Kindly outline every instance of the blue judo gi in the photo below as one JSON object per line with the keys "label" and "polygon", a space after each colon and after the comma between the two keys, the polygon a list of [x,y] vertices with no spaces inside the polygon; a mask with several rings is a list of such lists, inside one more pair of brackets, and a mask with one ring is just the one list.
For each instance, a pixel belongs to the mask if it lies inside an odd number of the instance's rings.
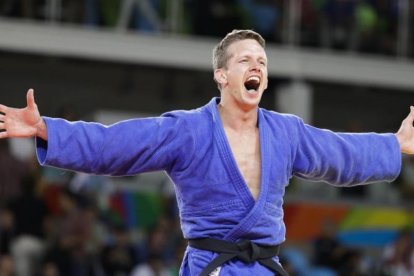
{"label": "blue judo gi", "polygon": [[[165,170],[174,182],[184,237],[190,239],[209,237],[234,242],[245,239],[264,245],[276,245],[284,242],[286,229],[283,220],[283,197],[290,178],[294,175],[312,180],[325,181],[333,185],[348,186],[378,181],[391,181],[398,176],[401,165],[401,155],[398,142],[394,134],[366,133],[362,134],[336,133],[304,124],[300,118],[258,108],[258,125],[260,136],[261,158],[261,189],[257,201],[253,198],[238,168],[225,135],[217,106],[221,98],[213,98],[208,104],[195,110],[170,112],[158,117],[127,120],[108,126],[95,123],[73,122],[45,117],[49,141],[36,140],[38,160],[40,164],[89,173],[118,176],[158,170]],[[181,266],[180,275],[199,275],[202,269],[218,254],[188,247]],[[269,270],[258,263],[246,264],[238,260],[232,260],[222,266],[220,275],[274,275]]]}

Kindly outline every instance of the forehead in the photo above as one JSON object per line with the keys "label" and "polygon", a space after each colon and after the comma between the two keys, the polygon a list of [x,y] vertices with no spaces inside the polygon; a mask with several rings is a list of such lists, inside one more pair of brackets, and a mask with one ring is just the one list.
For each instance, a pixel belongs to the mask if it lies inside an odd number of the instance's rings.
{"label": "forehead", "polygon": [[252,39],[246,39],[244,40],[236,41],[229,46],[227,50],[227,54],[228,54],[230,58],[235,57],[249,55],[257,55],[266,58],[266,54],[264,49],[256,40]]}

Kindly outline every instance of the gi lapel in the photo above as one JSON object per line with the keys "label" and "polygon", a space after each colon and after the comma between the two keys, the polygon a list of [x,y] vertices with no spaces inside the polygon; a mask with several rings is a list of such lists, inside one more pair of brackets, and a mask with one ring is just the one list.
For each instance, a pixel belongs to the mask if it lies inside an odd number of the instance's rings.
{"label": "gi lapel", "polygon": [[219,100],[217,97],[214,101],[212,108],[213,115],[215,122],[215,136],[218,142],[219,148],[224,162],[224,166],[232,180],[232,182],[247,210],[251,210],[246,215],[225,237],[226,240],[231,241],[236,241],[251,229],[256,223],[264,210],[268,188],[269,158],[270,150],[269,143],[269,139],[263,115],[260,109],[258,111],[258,121],[261,158],[261,180],[259,197],[256,201],[249,190],[247,185],[240,172],[232,152],[226,136],[224,130],[219,114],[217,106]]}
{"label": "gi lapel", "polygon": [[232,182],[234,187],[243,203],[248,210],[256,203],[244,180],[238,167],[232,152],[225,133],[221,119],[219,114],[218,107],[219,98],[215,98],[214,104],[211,107],[214,119],[214,136],[218,144],[220,154],[223,159],[224,166]]}

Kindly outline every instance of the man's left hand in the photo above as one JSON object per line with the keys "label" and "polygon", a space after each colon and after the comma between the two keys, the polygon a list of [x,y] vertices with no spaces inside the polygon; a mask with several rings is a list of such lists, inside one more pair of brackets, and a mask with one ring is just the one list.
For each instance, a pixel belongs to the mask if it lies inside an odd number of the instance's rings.
{"label": "man's left hand", "polygon": [[414,129],[413,125],[414,117],[414,106],[410,106],[410,112],[407,117],[403,120],[400,128],[396,134],[396,136],[400,144],[400,148],[402,153],[410,154],[414,154]]}

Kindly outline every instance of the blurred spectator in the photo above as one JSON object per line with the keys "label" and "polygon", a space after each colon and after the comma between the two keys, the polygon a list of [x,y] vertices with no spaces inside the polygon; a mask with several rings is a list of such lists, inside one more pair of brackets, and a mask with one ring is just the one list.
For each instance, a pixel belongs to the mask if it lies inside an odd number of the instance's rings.
{"label": "blurred spectator", "polygon": [[370,272],[372,274],[372,270],[370,271],[362,265],[364,261],[363,259],[363,255],[361,251],[356,249],[349,249],[344,257],[343,264],[340,266],[338,275],[341,276],[368,276]]}
{"label": "blurred spectator", "polygon": [[13,217],[10,211],[5,208],[0,209],[0,275],[11,275],[14,270],[14,263],[10,251],[11,243],[13,236]]}
{"label": "blurred spectator", "polygon": [[167,268],[162,260],[161,256],[157,254],[150,254],[150,255],[147,262],[145,263],[140,264],[134,268],[134,269],[131,275],[134,276],[172,276],[172,275]]}
{"label": "blurred spectator", "polygon": [[179,241],[175,244],[174,254],[173,258],[169,264],[168,264],[171,275],[178,276],[182,260],[183,260],[185,251],[187,247],[188,243],[185,239],[181,236]]}
{"label": "blurred spectator", "polygon": [[137,262],[136,252],[133,246],[130,241],[129,233],[126,227],[120,225],[113,228],[113,242],[110,244],[104,247],[101,254],[101,258],[103,269],[106,275],[116,275],[120,276],[125,275],[130,275],[131,271],[135,266]]}
{"label": "blurred spectator", "polygon": [[84,23],[85,13],[84,0],[62,0],[62,8],[61,21],[65,22],[76,23]]}
{"label": "blurred spectator", "polygon": [[413,247],[412,234],[411,230],[407,229],[403,229],[398,233],[394,242],[386,247],[384,251],[383,257],[382,272],[387,275],[400,276],[414,275],[414,252]]}
{"label": "blurred spectator", "polygon": [[51,263],[45,263],[42,268],[41,273],[42,276],[59,276],[59,273],[57,268],[55,264]]}
{"label": "blurred spectator", "polygon": [[157,256],[163,260],[161,261],[166,261],[171,255],[170,249],[168,246],[169,239],[168,238],[168,230],[159,224],[158,226],[148,231],[148,238],[144,247],[141,247],[140,255],[145,258],[143,260],[148,260],[150,256]]}
{"label": "blurred spectator", "polygon": [[91,224],[88,217],[78,205],[78,196],[72,192],[66,189],[61,192],[59,200],[60,202],[62,212],[61,216],[56,218],[54,244],[47,254],[46,259],[46,264],[55,266],[59,272],[60,275],[86,275],[93,272],[95,268],[94,266],[93,257],[88,254],[87,245],[88,240],[91,239]]}
{"label": "blurred spectator", "polygon": [[411,17],[410,19],[409,26],[411,26],[411,31],[409,43],[409,47],[410,57],[413,58],[414,56],[414,22],[414,6],[412,3],[410,6],[411,10],[410,11]]}
{"label": "blurred spectator", "polygon": [[32,19],[36,19],[41,18],[41,11],[42,1],[38,0],[4,0],[0,2],[0,14],[2,15],[14,17],[22,17]]}
{"label": "blurred spectator", "polygon": [[[122,2],[118,0],[103,0],[101,1],[100,2],[100,6],[99,10],[101,17],[100,15],[100,20],[104,26],[115,27],[118,21],[119,16]],[[91,1],[97,1],[95,0],[88,0]]]}
{"label": "blurred spectator", "polygon": [[326,0],[301,0],[301,7],[300,28],[301,32],[300,39],[300,44],[307,46],[321,46],[322,32],[322,25],[323,21],[321,17]]}
{"label": "blurred spectator", "polygon": [[1,256],[6,255],[10,255],[10,246],[13,236],[13,216],[11,212],[7,208],[3,208],[1,209],[0,210],[0,254]]}
{"label": "blurred spectator", "polygon": [[45,205],[41,198],[36,194],[36,187],[37,183],[34,176],[29,175],[23,179],[22,183],[21,183],[23,194],[11,202],[8,207],[13,216],[13,232],[14,236],[11,245],[11,251],[16,267],[17,275],[24,276],[32,275],[34,271],[38,270],[37,264],[38,266],[45,250],[45,226],[48,213]]}
{"label": "blurred spectator", "polygon": [[336,223],[330,220],[326,220],[323,224],[321,228],[321,232],[319,236],[314,240],[313,245],[313,253],[314,259],[313,263],[317,266],[329,268],[338,271],[340,266],[344,263],[344,257],[346,253],[346,250],[341,244],[337,238],[337,228]]}
{"label": "blurred spectator", "polygon": [[[376,30],[378,39],[377,38],[378,48],[379,52],[385,54],[392,55],[396,55],[398,26],[398,18],[400,15],[399,11],[400,7],[399,1],[387,0],[374,0],[374,7],[376,8],[378,15],[378,19],[377,26]],[[414,13],[410,15],[413,17]]]}
{"label": "blurred spectator", "polygon": [[15,271],[14,269],[15,267],[12,258],[9,256],[0,256],[0,276],[11,276],[15,275]]}
{"label": "blurred spectator", "polygon": [[323,273],[333,273],[333,275],[356,276],[366,275],[366,267],[362,266],[364,261],[362,253],[358,250],[349,248],[341,244],[337,237],[337,227],[336,223],[330,220],[327,220],[323,223],[320,236],[315,239],[313,243],[313,252],[315,269],[316,268],[320,270],[324,268]]}
{"label": "blurred spectator", "polygon": [[0,199],[4,202],[16,197],[21,194],[20,187],[20,182],[23,176],[27,174],[29,169],[29,165],[15,158],[10,151],[9,144],[9,140],[2,139],[0,142]]}
{"label": "blurred spectator", "polygon": [[323,40],[323,46],[326,48],[343,49],[349,49],[351,45],[350,44],[350,35],[353,27],[355,7],[355,0],[326,0],[326,1],[323,7],[323,28],[324,28],[322,40]]}
{"label": "blurred spectator", "polygon": [[[282,1],[266,0],[238,0],[239,5],[244,9],[244,13],[246,13],[250,22],[251,28],[258,32],[268,41],[274,41],[281,36],[279,29],[281,22],[281,16],[282,12],[280,8]],[[241,27],[235,26],[236,29]]]}
{"label": "blurred spectator", "polygon": [[355,22],[354,35],[357,36],[352,38],[357,41],[355,41],[357,50],[364,52],[377,52],[377,47],[376,34],[378,23],[379,18],[376,10],[372,4],[367,0],[358,1],[355,12]]}
{"label": "blurred spectator", "polygon": [[192,10],[194,31],[196,35],[219,36],[223,36],[233,29],[241,29],[249,26],[246,20],[246,16],[242,8],[238,5],[237,0],[226,0],[222,1],[216,0],[200,0],[198,1],[192,1]]}
{"label": "blurred spectator", "polygon": [[286,267],[289,275],[296,276],[337,276],[336,272],[332,270],[327,268],[314,266],[309,262],[309,258],[305,255],[301,249],[296,248],[293,246],[288,246],[283,249],[279,255],[282,262]]}
{"label": "blurred spectator", "polygon": [[[87,25],[102,25],[112,27],[116,27],[120,30],[125,30],[129,28],[142,31],[155,32],[169,30],[165,21],[168,17],[166,14],[168,7],[169,9],[170,2],[165,0],[125,0],[121,1],[117,0],[87,0],[84,2],[85,16],[85,21]],[[182,6],[178,8],[184,9]]]}
{"label": "blurred spectator", "polygon": [[[165,275],[177,275],[187,243],[182,237],[179,226],[173,219],[167,217],[163,217],[158,220],[156,225],[148,231],[147,239],[139,247],[139,255],[141,264],[135,268],[133,273],[133,275],[142,275],[134,273],[150,273],[154,273],[154,271],[165,271],[161,273],[171,273]],[[181,258],[178,261],[177,258]]]}
{"label": "blurred spectator", "polygon": [[401,195],[402,199],[409,201],[411,201],[414,197],[414,158],[410,156],[406,155],[407,156],[403,156],[402,170],[401,173]]}
{"label": "blurred spectator", "polygon": [[133,22],[133,27],[138,30],[149,32],[159,32],[163,30],[163,22],[159,19],[161,19],[161,7],[162,1],[158,0],[135,0],[136,6],[135,13],[135,19]]}
{"label": "blurred spectator", "polygon": [[161,10],[165,10],[164,1],[156,0],[123,0],[120,4],[120,11],[117,20],[117,25],[118,29],[122,30],[126,30],[130,26],[134,29],[149,32],[159,32],[166,28],[164,23],[162,19],[162,15]]}

